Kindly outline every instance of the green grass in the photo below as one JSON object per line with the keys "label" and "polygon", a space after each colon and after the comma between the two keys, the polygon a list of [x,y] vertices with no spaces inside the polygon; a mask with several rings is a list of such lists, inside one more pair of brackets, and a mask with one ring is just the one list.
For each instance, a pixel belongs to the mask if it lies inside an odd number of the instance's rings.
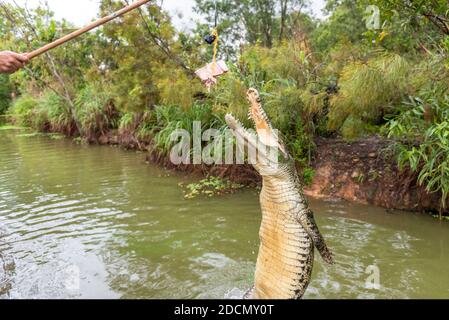
{"label": "green grass", "polygon": [[369,60],[365,63],[359,61],[346,65],[343,69],[340,75],[339,84],[340,89],[338,94],[332,97],[330,103],[330,107],[328,129],[332,131],[340,129],[344,137],[351,140],[366,132],[362,129],[364,124],[376,124],[382,121],[384,115],[395,108],[407,94],[408,76],[412,70],[410,65],[403,57],[396,55],[381,55]]}
{"label": "green grass", "polygon": [[95,137],[99,135],[104,134],[109,130],[118,126],[118,114],[116,111],[111,98],[108,93],[104,90],[100,84],[94,83],[95,84],[90,84],[78,92],[75,102],[75,111],[77,120],[81,126],[83,131],[83,134],[88,137]]}
{"label": "green grass", "polygon": [[38,102],[36,98],[35,98],[30,95],[23,95],[17,99],[14,103],[12,107],[8,111],[9,114],[19,126],[24,127],[32,127],[34,115],[35,115],[34,111],[37,106]]}

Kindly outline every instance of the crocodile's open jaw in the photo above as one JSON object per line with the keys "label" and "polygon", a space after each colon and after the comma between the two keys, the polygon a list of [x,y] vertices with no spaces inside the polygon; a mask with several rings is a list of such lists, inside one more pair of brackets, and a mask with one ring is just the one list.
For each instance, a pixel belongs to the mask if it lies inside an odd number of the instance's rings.
{"label": "crocodile's open jaw", "polygon": [[271,147],[277,147],[279,144],[278,137],[273,129],[269,120],[266,114],[261,105],[261,101],[260,97],[258,93],[255,89],[249,89],[247,95],[249,103],[250,103],[249,118],[254,122],[258,136],[261,142],[265,145]]}
{"label": "crocodile's open jaw", "polygon": [[[254,122],[257,133],[257,136],[244,127],[240,121],[235,119],[231,114],[226,115],[226,121],[229,127],[233,130],[234,134],[237,138],[243,139],[245,143],[256,149],[258,152],[259,157],[263,158],[265,161],[269,159],[268,150],[270,148],[277,148],[280,155],[288,159],[288,154],[283,143],[278,135],[277,130],[272,127],[271,123],[262,107],[260,98],[257,89],[249,89],[247,93],[247,97],[250,104],[249,115],[250,120]],[[260,149],[260,143],[262,143],[266,148]]]}

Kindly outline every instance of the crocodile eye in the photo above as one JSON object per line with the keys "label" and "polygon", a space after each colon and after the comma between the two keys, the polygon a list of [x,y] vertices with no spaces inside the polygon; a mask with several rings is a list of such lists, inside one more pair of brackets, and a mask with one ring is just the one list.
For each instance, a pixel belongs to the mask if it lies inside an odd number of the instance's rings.
{"label": "crocodile eye", "polygon": [[248,90],[248,95],[253,95],[257,96],[258,95],[257,90],[256,90],[252,88]]}

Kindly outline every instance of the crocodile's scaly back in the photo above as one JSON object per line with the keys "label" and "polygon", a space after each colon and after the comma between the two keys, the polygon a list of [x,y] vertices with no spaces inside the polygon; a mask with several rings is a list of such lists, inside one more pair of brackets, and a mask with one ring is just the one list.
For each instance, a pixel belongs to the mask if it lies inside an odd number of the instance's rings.
{"label": "crocodile's scaly back", "polygon": [[[259,299],[298,299],[302,297],[311,279],[314,257],[314,247],[316,247],[324,260],[328,263],[333,263],[333,259],[318,228],[303,192],[294,162],[289,154],[285,145],[271,124],[262,107],[258,92],[251,88],[248,92],[248,99],[250,103],[250,117],[255,123],[258,139],[244,128],[239,121],[234,119],[231,115],[227,115],[226,120],[236,137],[250,145],[257,146],[259,157],[254,166],[263,178],[263,186],[260,197],[262,213],[262,221],[260,231],[260,245],[255,274],[255,287],[253,291],[253,297]],[[266,155],[266,149],[262,150],[260,142],[266,146],[277,149],[279,155],[275,162]],[[262,156],[264,161],[259,161]]]}

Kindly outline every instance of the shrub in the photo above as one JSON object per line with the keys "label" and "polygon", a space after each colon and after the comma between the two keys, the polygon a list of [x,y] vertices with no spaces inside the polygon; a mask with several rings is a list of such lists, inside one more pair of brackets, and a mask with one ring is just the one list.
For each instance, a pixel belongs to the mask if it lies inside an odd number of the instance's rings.
{"label": "shrub", "polygon": [[204,88],[198,79],[192,81],[183,70],[175,69],[164,69],[164,72],[159,75],[157,82],[157,87],[159,91],[161,104],[166,105],[177,105],[186,110],[195,103],[195,95],[204,91]]}
{"label": "shrub", "polygon": [[303,179],[304,184],[307,186],[311,186],[316,173],[312,168],[307,167],[307,168],[304,169],[302,173]]}
{"label": "shrub", "polygon": [[340,90],[338,95],[333,96],[330,102],[330,107],[328,128],[331,130],[340,130],[348,118],[352,116],[352,121],[360,120],[368,124],[381,124],[385,114],[390,113],[394,107],[398,105],[407,94],[407,83],[408,75],[411,69],[407,61],[403,58],[397,55],[384,55],[369,60],[366,63],[358,62],[351,63],[344,68],[341,74],[339,82]]}
{"label": "shrub", "polygon": [[302,90],[297,89],[295,85],[287,82],[282,83],[279,81],[273,81],[265,85],[261,92],[261,95],[264,99],[264,107],[275,128],[286,134],[290,132],[295,131],[297,122],[301,122],[303,110],[302,95]]}
{"label": "shrub", "polygon": [[309,67],[311,66],[312,58],[310,49],[305,36],[290,41],[286,41],[275,47],[271,48],[267,48],[256,45],[247,47],[240,58],[240,62],[241,70],[247,81],[246,85],[251,86],[261,86],[266,82],[275,79],[281,79],[292,80],[301,86],[305,85],[308,81],[310,74]]}
{"label": "shrub", "polygon": [[36,116],[36,120],[33,125],[34,129],[42,131],[45,131],[45,126],[49,123],[51,131],[62,132],[71,132],[74,125],[74,121],[69,108],[66,103],[61,96],[52,91],[45,91],[38,100],[38,103],[35,110]]}
{"label": "shrub", "polygon": [[341,134],[344,139],[348,141],[352,141],[364,136],[372,134],[378,132],[378,127],[369,124],[365,122],[360,118],[351,114],[349,117],[347,117],[341,129]]}
{"label": "shrub", "polygon": [[428,192],[437,192],[441,193],[441,207],[446,208],[449,192],[449,95],[437,96],[434,91],[429,91],[426,98],[410,98],[408,102],[404,104],[405,111],[396,117],[390,120],[386,127],[386,132],[390,138],[399,138],[403,140],[397,144],[398,154],[398,163],[401,168],[408,167],[413,171],[419,173],[418,178],[419,184],[425,185]]}
{"label": "shrub", "polygon": [[193,135],[193,125],[194,121],[199,121],[201,124],[201,132],[203,132],[210,128],[221,129],[224,125],[224,117],[213,114],[211,105],[205,105],[195,104],[185,112],[180,106],[160,106],[156,107],[154,124],[152,128],[152,133],[154,137],[155,146],[163,153],[168,153],[175,142],[171,140],[171,136],[174,131],[181,129],[188,131],[192,137]]}
{"label": "shrub", "polygon": [[126,131],[134,131],[134,124],[136,115],[137,114],[132,112],[128,112],[123,114],[122,115],[118,123],[118,127],[121,132]]}
{"label": "shrub", "polygon": [[222,77],[213,92],[213,100],[211,102],[214,106],[215,111],[219,113],[232,113],[235,117],[239,119],[246,125],[250,125],[247,115],[248,115],[248,104],[246,96],[246,93],[249,87],[245,85],[241,79],[237,77],[235,73],[232,72]]}
{"label": "shrub", "polygon": [[0,74],[0,115],[2,115],[6,112],[10,105],[11,101],[11,97],[12,87],[10,83],[8,75],[4,75]]}
{"label": "shrub", "polygon": [[116,111],[109,94],[98,84],[89,84],[78,93],[75,102],[75,112],[77,120],[81,126],[84,135],[89,138],[94,138],[105,133],[108,129],[116,128],[118,124],[118,114]]}
{"label": "shrub", "polygon": [[35,109],[38,103],[37,99],[29,95],[23,95],[17,99],[16,99],[12,107],[9,112],[15,123],[20,126],[27,127],[33,127],[33,122],[35,118]]}
{"label": "shrub", "polygon": [[13,119],[18,125],[31,128],[37,131],[54,131],[71,133],[74,126],[73,118],[64,100],[58,95],[52,91],[45,91],[38,97],[26,94],[21,96],[15,101],[13,106],[10,110],[10,114]]}

